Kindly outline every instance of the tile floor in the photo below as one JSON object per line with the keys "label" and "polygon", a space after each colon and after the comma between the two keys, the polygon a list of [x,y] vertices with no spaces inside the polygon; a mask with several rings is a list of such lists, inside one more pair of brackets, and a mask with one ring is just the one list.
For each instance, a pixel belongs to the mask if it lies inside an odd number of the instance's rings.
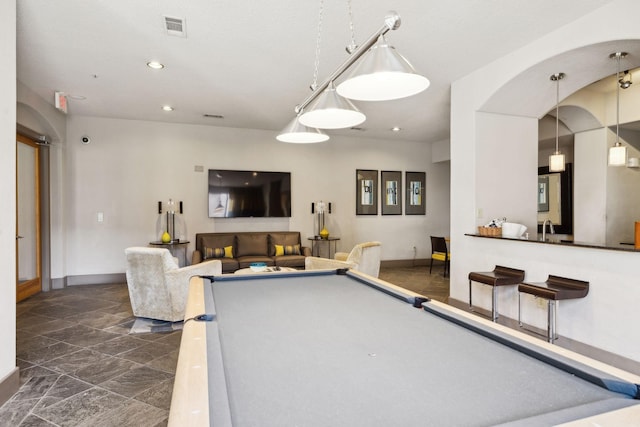
{"label": "tile floor", "polygon": [[[128,335],[129,330],[135,319],[132,315],[126,284],[99,285],[75,286],[39,294],[17,304],[17,364],[20,369],[21,386],[18,392],[0,408],[0,426],[34,427],[39,426],[122,426],[149,427],[166,425],[170,403],[181,332]],[[433,275],[429,275],[427,266],[408,268],[381,268],[380,278],[445,302],[448,295],[448,278],[443,278],[441,269],[434,268]]]}
{"label": "tile floor", "polygon": [[21,387],[11,400],[0,408],[0,426],[166,426],[181,333],[128,335],[133,320],[126,284],[109,285],[76,286],[37,295],[19,303],[17,307],[17,364],[20,368]]}

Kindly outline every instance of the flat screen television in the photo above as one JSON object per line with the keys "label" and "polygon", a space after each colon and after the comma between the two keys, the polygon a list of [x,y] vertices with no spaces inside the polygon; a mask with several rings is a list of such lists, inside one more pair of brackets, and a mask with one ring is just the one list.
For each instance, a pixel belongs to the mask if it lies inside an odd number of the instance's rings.
{"label": "flat screen television", "polygon": [[291,177],[289,172],[273,172],[208,169],[208,216],[214,218],[253,217],[291,217]]}

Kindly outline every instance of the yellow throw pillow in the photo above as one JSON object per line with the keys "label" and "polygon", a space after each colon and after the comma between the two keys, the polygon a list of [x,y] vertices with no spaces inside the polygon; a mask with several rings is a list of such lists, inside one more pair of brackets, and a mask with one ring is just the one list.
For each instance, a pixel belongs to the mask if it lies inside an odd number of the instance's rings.
{"label": "yellow throw pillow", "polygon": [[282,256],[285,254],[284,250],[284,246],[282,245],[277,245],[276,243],[275,248],[275,256]]}
{"label": "yellow throw pillow", "polygon": [[301,253],[300,246],[301,245],[298,244],[294,245],[290,245],[284,246],[284,254],[287,255],[300,255]]}
{"label": "yellow throw pillow", "polygon": [[222,248],[211,248],[205,247],[204,250],[204,259],[218,258],[222,258],[225,254],[225,250]]}
{"label": "yellow throw pillow", "polygon": [[233,253],[233,247],[231,246],[228,246],[224,247],[224,257],[227,258],[234,258]]}

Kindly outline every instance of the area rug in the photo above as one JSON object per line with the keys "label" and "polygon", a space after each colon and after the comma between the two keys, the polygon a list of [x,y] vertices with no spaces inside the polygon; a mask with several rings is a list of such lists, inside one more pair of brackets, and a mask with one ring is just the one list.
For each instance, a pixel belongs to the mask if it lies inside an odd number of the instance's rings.
{"label": "area rug", "polygon": [[177,330],[181,330],[183,327],[183,321],[173,322],[165,321],[161,320],[157,320],[148,318],[137,317],[128,334],[158,333],[161,332],[171,332]]}

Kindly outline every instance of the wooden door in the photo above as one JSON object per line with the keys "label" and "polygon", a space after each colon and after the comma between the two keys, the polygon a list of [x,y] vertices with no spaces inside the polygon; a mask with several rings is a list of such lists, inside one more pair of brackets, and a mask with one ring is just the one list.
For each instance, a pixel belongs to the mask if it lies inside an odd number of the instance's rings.
{"label": "wooden door", "polygon": [[21,135],[17,135],[16,158],[16,214],[16,247],[17,275],[16,279],[17,293],[17,302],[42,291],[41,276],[41,249],[40,226],[39,150],[39,146],[33,141]]}

